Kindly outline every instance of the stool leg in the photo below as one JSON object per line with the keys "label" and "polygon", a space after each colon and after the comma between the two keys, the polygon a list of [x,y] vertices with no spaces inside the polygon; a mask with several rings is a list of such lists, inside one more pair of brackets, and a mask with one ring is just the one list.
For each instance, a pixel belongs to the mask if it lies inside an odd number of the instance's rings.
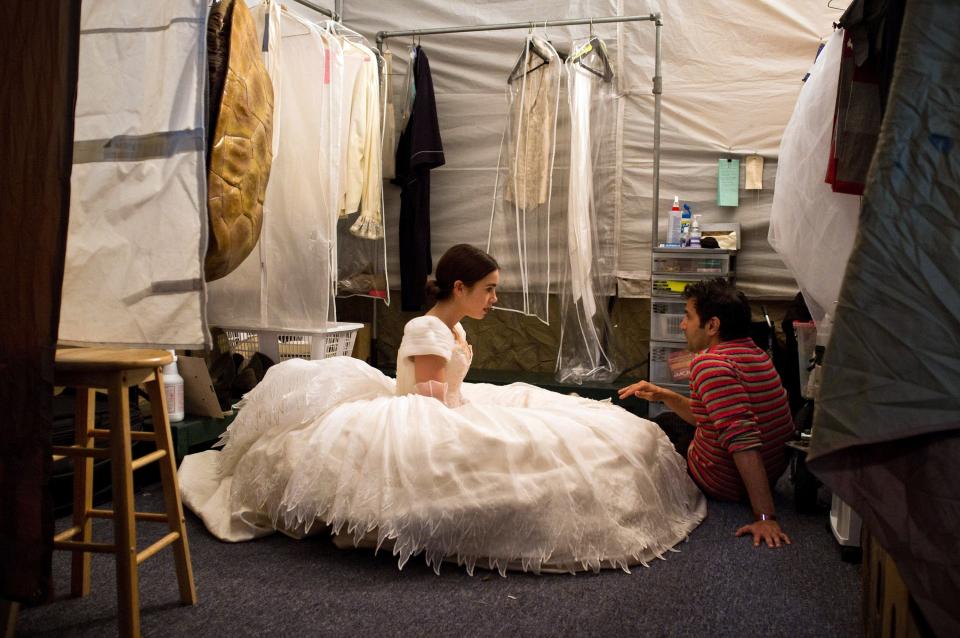
{"label": "stool leg", "polygon": [[[78,527],[82,530],[76,539],[87,544],[92,541],[92,522],[88,514],[92,507],[93,475],[93,458],[73,457],[74,471],[73,525]],[[94,440],[90,432],[94,426],[95,393],[93,389],[80,387],[76,389],[75,420],[75,444],[84,447],[94,447]],[[91,552],[73,551],[72,555],[71,582],[71,597],[86,597],[90,591],[90,574]]]}
{"label": "stool leg", "polygon": [[169,528],[171,532],[179,532],[179,538],[172,545],[175,561],[181,602],[190,605],[196,604],[197,600],[184,516],[179,490],[175,460],[162,376],[162,369],[157,368],[153,379],[147,383],[151,407],[151,412],[157,449],[164,449],[168,453],[159,460],[161,480]]}
{"label": "stool leg", "polygon": [[130,426],[130,415],[127,390],[123,373],[117,373],[108,387],[110,410],[112,484],[115,540],[119,629],[121,636],[140,636],[138,577],[135,517],[135,506],[133,494],[132,457]]}
{"label": "stool leg", "polygon": [[0,638],[15,638],[15,630],[19,607],[19,603],[17,602],[4,599],[0,599]]}

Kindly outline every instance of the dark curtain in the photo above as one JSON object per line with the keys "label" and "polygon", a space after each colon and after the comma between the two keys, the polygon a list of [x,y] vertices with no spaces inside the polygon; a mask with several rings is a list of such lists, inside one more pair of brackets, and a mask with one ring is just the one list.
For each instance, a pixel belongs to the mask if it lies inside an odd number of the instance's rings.
{"label": "dark curtain", "polygon": [[[960,636],[960,454],[960,37],[960,2],[909,0],[906,4],[885,113],[867,179],[857,239],[845,272],[830,343],[827,347],[807,466],[854,510],[892,558],[924,616],[937,635]],[[896,30],[883,21],[883,33]]]}
{"label": "dark curtain", "polygon": [[0,32],[6,55],[0,57],[0,124],[5,156],[0,164],[0,371],[0,597],[27,603],[44,599],[49,592],[53,525],[48,484],[51,464],[52,375],[66,243],[79,42],[80,0],[64,0],[56,2],[5,2]]}

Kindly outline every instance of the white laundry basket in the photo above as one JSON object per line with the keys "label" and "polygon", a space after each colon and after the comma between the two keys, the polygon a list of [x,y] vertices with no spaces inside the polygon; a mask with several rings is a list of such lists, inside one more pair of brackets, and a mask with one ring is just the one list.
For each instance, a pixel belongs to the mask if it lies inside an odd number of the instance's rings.
{"label": "white laundry basket", "polygon": [[296,331],[288,330],[278,331],[259,329],[223,328],[228,344],[218,344],[229,347],[230,352],[240,354],[247,360],[256,352],[260,352],[277,363],[294,358],[313,360],[336,356],[351,356],[357,333],[363,325],[359,323],[331,322],[324,331]]}

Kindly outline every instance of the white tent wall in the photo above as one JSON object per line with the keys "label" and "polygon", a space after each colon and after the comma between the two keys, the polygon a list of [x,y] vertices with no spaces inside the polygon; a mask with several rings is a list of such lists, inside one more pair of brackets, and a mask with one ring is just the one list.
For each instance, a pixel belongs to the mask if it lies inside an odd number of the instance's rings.
{"label": "white tent wall", "polygon": [[[767,243],[767,227],[780,137],[794,107],[804,73],[812,64],[818,43],[831,32],[831,24],[841,13],[820,2],[749,0],[709,3],[681,0],[621,2],[484,2],[421,0],[392,4],[389,11],[373,0],[347,0],[344,4],[344,23],[374,41],[378,31],[619,15],[638,15],[658,11],[663,14],[662,73],[664,78],[660,196],[661,236],[665,233],[666,214],[674,193],[690,203],[705,222],[738,221],[744,234],[738,264],[738,284],[753,298],[786,298],[797,292],[793,278]],[[423,36],[422,43],[430,59],[447,165],[432,172],[431,224],[434,259],[455,242],[485,244],[494,189],[499,144],[506,116],[505,81],[523,46],[524,30]],[[617,61],[621,97],[620,126],[619,273],[640,285],[631,286],[642,297],[649,274],[653,148],[653,94],[655,30],[650,22],[593,25],[594,32],[607,40]],[[739,208],[716,207],[716,164],[718,157],[759,153],[765,160],[763,192],[742,191]],[[385,190],[390,273],[398,273],[397,228],[400,190],[389,185]],[[590,26],[548,27],[548,38],[560,49],[568,48],[570,40],[588,34]],[[386,46],[394,51],[398,85],[411,37],[387,38]],[[311,10],[290,3],[291,9],[309,16]],[[557,157],[557,170],[567,164]]]}

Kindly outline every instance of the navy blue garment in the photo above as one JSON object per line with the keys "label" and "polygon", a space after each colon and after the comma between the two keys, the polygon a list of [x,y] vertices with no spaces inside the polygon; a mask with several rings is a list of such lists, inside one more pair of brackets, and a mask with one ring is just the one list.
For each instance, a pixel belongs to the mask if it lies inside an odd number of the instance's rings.
{"label": "navy blue garment", "polygon": [[396,156],[396,175],[392,182],[402,187],[399,229],[399,249],[401,292],[401,309],[407,311],[421,311],[425,303],[425,285],[432,268],[430,229],[430,170],[443,165],[445,161],[439,129],[432,79],[427,56],[419,45],[415,50],[414,74],[415,96],[408,122],[399,139]]}

